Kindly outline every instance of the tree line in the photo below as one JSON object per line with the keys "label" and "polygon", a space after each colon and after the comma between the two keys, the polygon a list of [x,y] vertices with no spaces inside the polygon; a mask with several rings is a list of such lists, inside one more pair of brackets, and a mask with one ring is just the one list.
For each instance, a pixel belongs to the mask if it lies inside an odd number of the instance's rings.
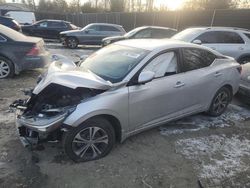
{"label": "tree line", "polygon": [[[163,4],[160,6],[156,6],[156,0],[90,0],[86,1],[78,0],[73,0],[69,1],[65,0],[39,0],[37,4],[35,0],[21,0],[21,2],[27,5],[33,10],[41,12],[67,13],[83,13],[106,12],[138,12],[165,11],[170,9],[167,6]],[[219,9],[250,8],[250,0],[185,0],[181,8],[182,9],[196,10]],[[2,3],[6,0],[0,0],[0,3]]]}

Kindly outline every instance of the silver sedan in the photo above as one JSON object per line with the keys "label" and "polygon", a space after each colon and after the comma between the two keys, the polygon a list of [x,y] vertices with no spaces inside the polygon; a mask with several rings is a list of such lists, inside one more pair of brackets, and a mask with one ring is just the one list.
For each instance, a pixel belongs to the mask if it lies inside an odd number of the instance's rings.
{"label": "silver sedan", "polygon": [[150,128],[193,114],[204,112],[212,116],[219,116],[225,111],[233,96],[238,91],[241,67],[235,60],[205,47],[193,44],[172,40],[162,40],[145,39],[141,40],[132,40],[119,42],[108,46],[94,53],[78,66],[68,63],[53,62],[45,75],[40,78],[37,86],[32,91],[31,97],[27,100],[15,102],[12,106],[18,107],[16,121],[22,142],[26,145],[38,143],[50,139],[61,139],[66,153],[71,159],[78,162],[98,159],[108,154],[111,150],[116,141],[121,142],[130,136]]}

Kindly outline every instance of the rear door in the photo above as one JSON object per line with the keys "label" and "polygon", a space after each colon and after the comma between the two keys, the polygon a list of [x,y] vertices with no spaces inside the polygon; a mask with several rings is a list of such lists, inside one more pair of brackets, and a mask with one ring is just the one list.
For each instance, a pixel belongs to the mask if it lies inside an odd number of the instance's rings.
{"label": "rear door", "polygon": [[65,23],[63,22],[53,21],[49,21],[48,24],[48,29],[47,33],[49,38],[54,39],[60,38],[59,37],[59,33],[63,31],[67,30],[67,27]]}
{"label": "rear door", "polygon": [[203,49],[191,48],[182,48],[182,70],[181,70],[183,77],[183,81],[185,84],[185,98],[191,102],[190,106],[193,106],[185,112],[191,111],[200,110],[206,107],[210,102],[211,97],[217,90],[221,80],[223,73],[219,71],[217,66],[209,66],[218,58],[214,54],[208,51]]}
{"label": "rear door", "polygon": [[199,36],[195,39],[193,40],[201,40],[202,44],[203,45],[211,48],[225,55],[237,58],[242,51],[244,51],[245,45],[245,43],[241,36],[238,33],[229,31],[207,31]]}

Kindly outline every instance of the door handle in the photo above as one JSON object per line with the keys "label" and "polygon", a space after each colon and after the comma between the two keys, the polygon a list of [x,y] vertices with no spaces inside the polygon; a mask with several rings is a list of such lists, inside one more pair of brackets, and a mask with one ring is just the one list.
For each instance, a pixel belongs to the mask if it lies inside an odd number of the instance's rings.
{"label": "door handle", "polygon": [[173,87],[175,88],[179,88],[184,86],[186,84],[184,83],[179,81],[175,83],[177,84]]}
{"label": "door handle", "polygon": [[244,50],[244,48],[243,47],[239,47],[239,50]]}
{"label": "door handle", "polygon": [[222,75],[222,73],[221,72],[217,72],[213,75],[216,77],[218,77]]}

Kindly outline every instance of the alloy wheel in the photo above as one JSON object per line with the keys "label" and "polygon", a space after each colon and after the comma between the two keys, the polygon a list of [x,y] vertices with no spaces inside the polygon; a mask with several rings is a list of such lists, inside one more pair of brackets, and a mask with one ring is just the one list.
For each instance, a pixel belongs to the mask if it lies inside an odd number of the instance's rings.
{"label": "alloy wheel", "polygon": [[0,60],[0,78],[6,78],[10,73],[10,67],[8,63],[3,60]]}
{"label": "alloy wheel", "polygon": [[67,43],[68,47],[72,48],[76,48],[77,47],[77,43],[76,39],[72,38],[69,38],[67,41]]}
{"label": "alloy wheel", "polygon": [[108,146],[109,141],[107,132],[106,131],[99,127],[87,127],[76,134],[72,142],[72,148],[74,153],[80,158],[88,160],[92,160],[103,154]]}
{"label": "alloy wheel", "polygon": [[213,104],[213,111],[217,113],[218,114],[219,114],[224,111],[228,104],[229,98],[229,96],[227,92],[223,91],[221,91],[216,97]]}

